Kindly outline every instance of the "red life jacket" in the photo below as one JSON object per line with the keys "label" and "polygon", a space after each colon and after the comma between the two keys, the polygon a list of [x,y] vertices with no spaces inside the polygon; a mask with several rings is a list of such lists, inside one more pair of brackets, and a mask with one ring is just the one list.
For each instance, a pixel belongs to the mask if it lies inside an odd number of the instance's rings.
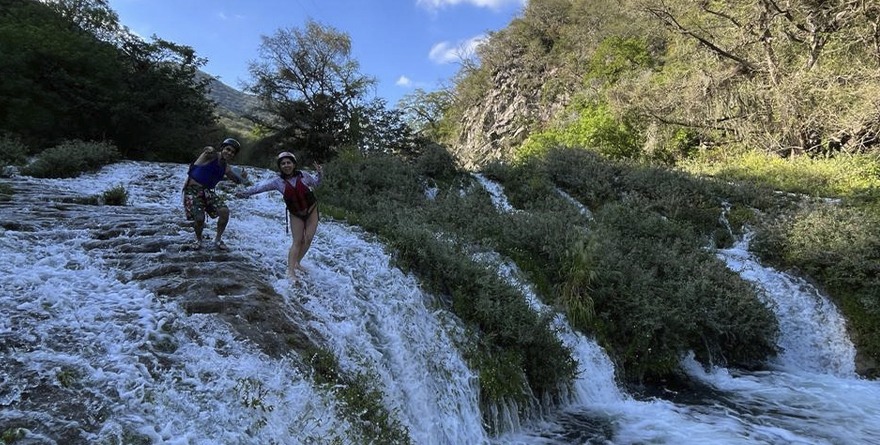
{"label": "red life jacket", "polygon": [[289,180],[285,180],[285,187],[283,193],[283,198],[287,208],[291,213],[300,215],[306,213],[317,201],[313,191],[301,181],[302,173],[297,171],[294,175],[295,185],[292,185]]}

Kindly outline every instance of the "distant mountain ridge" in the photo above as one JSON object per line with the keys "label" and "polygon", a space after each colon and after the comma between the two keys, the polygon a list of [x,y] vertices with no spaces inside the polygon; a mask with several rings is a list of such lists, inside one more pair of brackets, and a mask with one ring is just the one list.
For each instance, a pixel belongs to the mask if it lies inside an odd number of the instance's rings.
{"label": "distant mountain ridge", "polygon": [[259,102],[256,96],[243,92],[224,83],[214,76],[199,70],[196,77],[199,81],[206,78],[209,80],[208,91],[208,98],[217,103],[218,107],[228,112],[237,117],[242,117],[253,112]]}

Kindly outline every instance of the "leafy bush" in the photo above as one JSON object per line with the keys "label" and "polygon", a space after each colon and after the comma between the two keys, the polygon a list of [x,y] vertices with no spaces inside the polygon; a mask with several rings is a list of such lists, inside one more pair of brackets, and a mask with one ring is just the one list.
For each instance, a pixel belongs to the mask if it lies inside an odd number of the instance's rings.
{"label": "leafy bush", "polygon": [[705,363],[724,361],[731,365],[753,367],[774,353],[777,326],[775,317],[756,297],[754,289],[734,273],[726,269],[712,253],[701,248],[688,226],[650,211],[650,206],[639,197],[605,206],[597,212],[590,244],[590,255],[596,265],[596,277],[592,292],[597,317],[595,327],[601,340],[611,355],[618,358],[626,376],[631,379],[658,379],[676,371],[682,354],[692,349]]}
{"label": "leafy bush", "polygon": [[590,58],[588,64],[588,77],[599,79],[606,83],[615,83],[624,73],[641,68],[651,67],[655,64],[648,50],[648,45],[645,38],[628,38],[617,36],[608,36],[597,47]]}
{"label": "leafy bush", "polygon": [[421,154],[416,160],[416,170],[418,174],[440,181],[448,182],[455,178],[459,173],[454,156],[444,147],[438,144],[429,144],[423,150]]}
{"label": "leafy bush", "polygon": [[87,142],[75,140],[66,142],[41,152],[34,161],[23,168],[21,173],[31,176],[45,178],[62,178],[75,177],[85,172],[95,171],[106,165],[116,162],[121,158],[119,151],[113,144],[106,142]]}
{"label": "leafy bush", "polygon": [[105,205],[118,206],[126,206],[128,199],[128,193],[126,189],[122,185],[118,185],[107,190],[102,194],[103,201]]}
{"label": "leafy bush", "polygon": [[592,149],[612,159],[634,159],[640,157],[640,143],[641,137],[636,126],[627,120],[619,118],[604,104],[585,101],[578,101],[569,107],[570,118],[561,120],[554,128],[540,132],[533,133],[523,144],[523,149],[529,154],[560,146],[564,147]]}
{"label": "leafy bush", "polygon": [[0,137],[0,169],[9,165],[21,165],[25,163],[27,155],[27,147],[20,139],[3,133]]}
{"label": "leafy bush", "polygon": [[8,201],[12,198],[13,192],[13,191],[12,187],[7,184],[0,184],[0,201]]}

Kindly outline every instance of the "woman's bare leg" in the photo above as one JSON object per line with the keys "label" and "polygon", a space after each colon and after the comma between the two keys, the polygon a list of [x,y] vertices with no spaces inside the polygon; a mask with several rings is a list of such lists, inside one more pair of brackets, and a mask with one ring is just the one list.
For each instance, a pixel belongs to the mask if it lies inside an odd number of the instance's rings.
{"label": "woman's bare leg", "polygon": [[288,253],[288,274],[294,278],[296,270],[301,269],[299,262],[301,257],[300,253],[302,246],[303,235],[305,223],[301,219],[291,215],[290,220],[290,228],[292,239],[292,243]]}
{"label": "woman's bare leg", "polygon": [[305,223],[302,240],[302,246],[298,254],[297,262],[300,266],[302,270],[301,261],[308,251],[315,235],[319,218],[318,210],[314,209]]}

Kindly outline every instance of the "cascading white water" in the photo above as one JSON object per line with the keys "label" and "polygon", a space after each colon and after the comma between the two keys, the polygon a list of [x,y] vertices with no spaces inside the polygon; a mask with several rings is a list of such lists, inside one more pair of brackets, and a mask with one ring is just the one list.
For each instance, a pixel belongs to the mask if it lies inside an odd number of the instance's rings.
{"label": "cascading white water", "polygon": [[[576,443],[757,444],[808,444],[879,443],[878,383],[851,376],[840,340],[817,342],[822,365],[812,369],[796,356],[782,356],[776,371],[752,373],[716,368],[708,372],[691,359],[684,362],[690,373],[719,391],[703,397],[706,401],[684,404],[658,399],[636,400],[616,385],[610,360],[591,338],[572,331],[562,315],[553,323],[563,343],[572,350],[580,368],[567,404],[501,437],[488,438],[482,428],[475,379],[454,346],[459,326],[456,318],[432,305],[430,297],[421,293],[416,280],[394,268],[380,245],[348,226],[325,220],[304,263],[310,270],[300,287],[292,286],[283,278],[289,235],[285,234],[281,199],[268,194],[230,202],[234,214],[226,236],[229,245],[259,269],[288,303],[306,308],[302,321],[335,353],[344,371],[373,374],[389,411],[403,422],[416,444],[572,444]],[[100,430],[87,438],[94,443],[123,443],[127,431],[134,431],[156,443],[206,444],[221,443],[351,443],[359,442],[332,395],[315,385],[288,360],[270,358],[238,339],[223,322],[211,315],[189,314],[131,281],[120,281],[122,272],[81,248],[89,233],[60,223],[34,232],[0,231],[0,349],[4,373],[0,378],[0,422],[30,418],[59,429],[75,428],[51,410],[27,410],[24,403],[39,387],[73,380],[76,401],[85,409],[99,409]],[[180,189],[186,166],[166,164],[121,163],[73,180],[32,180],[49,188],[67,188],[88,196],[118,184],[125,185],[136,208],[168,209],[169,225],[181,222]],[[513,266],[498,259],[498,272],[519,286],[536,311],[547,311]],[[156,363],[157,350],[164,342],[178,346],[163,352],[168,363]],[[830,323],[828,318],[806,317],[801,324]],[[189,230],[181,229],[178,239],[192,237]],[[499,193],[501,208],[511,208]],[[258,179],[272,174],[258,171]]]}
{"label": "cascading white water", "polygon": [[575,207],[580,213],[589,219],[593,218],[592,212],[585,206],[563,190],[558,188],[557,187],[556,192]]}
{"label": "cascading white water", "polygon": [[[207,315],[187,315],[172,302],[164,302],[134,282],[120,282],[119,271],[88,253],[81,245],[90,238],[85,228],[68,228],[59,222],[41,231],[3,231],[0,240],[0,336],[17,347],[2,348],[5,369],[0,400],[0,421],[16,424],[32,420],[57,430],[77,430],[59,410],[23,408],[46,387],[70,386],[70,400],[53,403],[57,409],[89,409],[98,418],[104,417],[97,432],[78,435],[89,443],[122,443],[134,433],[161,444],[283,443],[292,436],[304,440],[347,436],[348,425],[337,417],[334,400],[328,399],[284,360],[271,359],[236,338],[223,323]],[[129,182],[152,171],[161,172],[168,166],[121,164],[78,180],[38,180],[45,188],[68,188],[90,194],[109,188],[107,180],[119,174],[134,195],[136,205],[155,205],[156,196]],[[156,363],[156,348],[163,344],[180,346],[163,352],[167,362],[181,364],[164,367]],[[51,438],[28,435],[25,439],[52,444]],[[175,193],[175,185],[161,187]]]}
{"label": "cascading white water", "polygon": [[[832,304],[804,281],[762,266],[747,252],[747,240],[718,253],[728,266],[763,289],[767,304],[775,309],[783,333],[781,342],[786,351],[776,364],[785,371],[752,373],[734,372],[718,366],[709,373],[690,356],[683,359],[683,368],[694,378],[722,391],[722,400],[706,404],[676,405],[662,400],[636,401],[615,386],[613,379],[613,365],[602,350],[582,334],[573,332],[562,315],[555,316],[554,325],[561,340],[572,352],[579,365],[572,402],[552,419],[535,422],[531,429],[504,437],[499,443],[542,444],[593,443],[597,435],[578,436],[576,430],[584,428],[584,422],[577,422],[577,414],[609,419],[616,429],[611,442],[621,444],[649,443],[690,444],[818,444],[841,443],[878,444],[880,438],[880,383],[856,378],[854,371],[854,349],[846,334],[844,322]],[[549,310],[539,300],[529,285],[520,278],[515,266],[496,257],[493,261],[500,273],[523,291],[528,302],[537,311]],[[513,208],[505,198],[502,186],[477,175],[499,212],[510,212]]]}
{"label": "cascading white water", "polygon": [[503,187],[495,181],[491,181],[482,174],[477,173],[473,175],[484,189],[490,194],[490,198],[494,206],[503,212],[510,212],[516,210],[509,202],[504,194]]}
{"label": "cascading white water", "polygon": [[775,314],[780,326],[779,346],[782,353],[771,363],[775,370],[763,372],[738,372],[716,367],[707,371],[691,357],[685,358],[685,368],[691,376],[728,393],[727,403],[741,416],[765,431],[798,443],[880,443],[880,383],[859,378],[855,372],[855,349],[846,332],[845,321],[831,301],[814,287],[804,280],[762,265],[748,250],[751,235],[747,234],[731,248],[720,250],[717,255],[730,268],[759,289],[761,299]]}
{"label": "cascading white water", "polygon": [[802,279],[761,265],[748,250],[751,235],[747,234],[731,248],[721,250],[717,255],[734,271],[746,280],[757,285],[761,291],[759,295],[763,302],[774,312],[780,325],[780,337],[778,345],[782,351],[775,363],[784,370],[809,371],[847,377],[855,377],[855,348],[848,337],[844,320],[832,302],[814,287]]}
{"label": "cascading white water", "polygon": [[284,229],[283,204],[278,194],[262,194],[236,204],[240,214],[236,222],[234,239],[241,248],[262,263],[274,279],[276,291],[287,298],[297,300],[308,312],[308,319],[301,320],[322,334],[344,369],[352,373],[371,372],[378,376],[377,388],[384,392],[386,408],[400,417],[416,444],[479,444],[487,441],[481,422],[476,379],[449,337],[460,329],[454,317],[442,310],[431,307],[430,297],[422,293],[416,280],[390,265],[391,259],[379,243],[369,241],[358,231],[335,222],[325,221],[320,223],[317,236],[303,264],[309,271],[300,285],[294,286],[283,277],[289,238]]}
{"label": "cascading white water", "polygon": [[[330,394],[314,388],[308,377],[299,375],[292,364],[267,358],[240,341],[220,322],[210,315],[190,315],[129,282],[122,293],[112,277],[119,272],[99,263],[92,268],[77,266],[66,272],[58,265],[101,262],[94,258],[72,260],[61,256],[42,269],[34,259],[43,253],[27,253],[28,246],[15,233],[4,237],[3,261],[16,266],[3,275],[3,292],[25,287],[27,281],[42,282],[53,278],[73,285],[79,292],[63,287],[55,294],[45,285],[19,297],[35,307],[83,304],[79,294],[88,294],[94,304],[81,305],[78,312],[43,311],[33,317],[53,320],[34,329],[44,338],[51,330],[71,329],[86,341],[102,336],[96,357],[68,357],[79,367],[93,369],[111,343],[118,359],[134,370],[118,376],[101,367],[99,387],[125,388],[126,406],[116,408],[118,420],[108,420],[100,437],[120,437],[125,428],[134,429],[158,443],[291,443],[358,442]],[[284,299],[308,310],[299,322],[320,333],[344,371],[376,377],[375,388],[383,394],[386,407],[406,428],[416,444],[488,443],[479,409],[476,377],[463,361],[451,338],[462,333],[457,318],[431,306],[431,297],[422,293],[415,279],[390,266],[390,258],[378,244],[356,230],[331,221],[323,221],[304,265],[311,270],[296,287],[284,277],[289,236],[285,231],[283,203],[278,195],[264,194],[245,200],[228,200],[233,215],[225,238],[230,246],[256,265]],[[87,195],[121,184],[129,191],[131,206],[168,209],[169,224],[181,223],[180,190],[186,166],[166,164],[121,163],[73,180],[42,180],[46,188],[63,187]],[[173,324],[176,332],[200,332],[198,339],[178,337],[174,360],[184,364],[182,369],[170,368],[157,378],[137,367],[139,349],[150,337],[166,337],[162,327]],[[88,239],[84,230],[73,245],[47,239],[40,247],[86,258],[77,244]],[[102,325],[82,324],[83,312],[95,320],[101,313],[130,314],[124,318],[110,317]],[[4,299],[3,314],[11,314],[23,303]],[[131,312],[147,320],[136,330],[131,327]],[[256,180],[265,179],[274,173],[256,170]],[[32,353],[20,359],[41,367]],[[190,239],[191,229],[180,229],[181,239]],[[14,393],[2,399],[14,405]],[[67,278],[75,273],[89,282]],[[0,325],[0,334],[14,328]],[[28,413],[3,413],[27,417]],[[205,232],[213,234],[211,222]],[[54,362],[45,365],[50,373]]]}

